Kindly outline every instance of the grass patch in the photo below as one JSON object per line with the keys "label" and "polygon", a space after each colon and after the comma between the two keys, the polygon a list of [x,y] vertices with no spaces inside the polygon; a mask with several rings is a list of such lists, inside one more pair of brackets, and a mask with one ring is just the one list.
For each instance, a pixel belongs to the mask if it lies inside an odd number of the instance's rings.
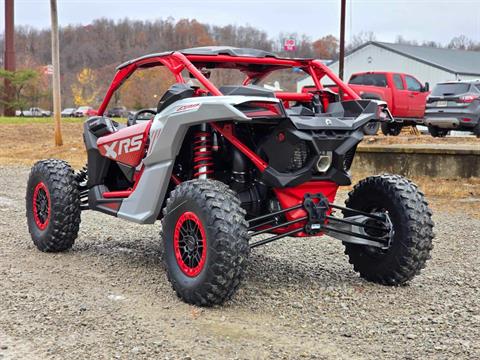
{"label": "grass patch", "polygon": [[[37,124],[53,124],[54,122],[52,117],[40,117],[42,118],[36,117],[0,117],[0,125],[13,125],[20,124],[18,125]],[[85,118],[77,118],[69,117],[67,118],[62,118],[62,123],[83,123],[85,120]]]}
{"label": "grass patch", "polygon": [[[18,125],[39,124],[54,124],[53,117],[0,117],[0,125]],[[67,124],[75,124],[82,123],[87,119],[84,117],[62,117],[61,122]],[[114,120],[121,123],[126,123],[128,119],[122,118],[115,118]]]}

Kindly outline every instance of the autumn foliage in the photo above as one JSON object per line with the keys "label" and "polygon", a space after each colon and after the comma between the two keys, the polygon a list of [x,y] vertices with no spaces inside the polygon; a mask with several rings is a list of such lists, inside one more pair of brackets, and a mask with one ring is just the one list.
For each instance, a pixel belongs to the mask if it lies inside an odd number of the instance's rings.
{"label": "autumn foliage", "polygon": [[77,75],[76,80],[73,84],[71,89],[73,98],[73,102],[77,107],[92,104],[97,102],[97,97],[99,93],[96,82],[97,78],[94,71],[89,68],[83,68]]}
{"label": "autumn foliage", "polygon": [[[273,39],[266,32],[253,27],[232,25],[218,26],[201,23],[194,19],[182,19],[177,21],[171,18],[152,21],[136,21],[127,19],[119,21],[99,19],[86,26],[80,25],[71,25],[60,28],[60,46],[62,105],[68,107],[83,105],[98,106],[105,93],[114,73],[117,64],[146,54],[199,46],[224,45],[255,48],[275,52],[282,56],[330,59],[336,59],[338,55],[338,39],[332,35],[327,35],[315,40],[304,34],[292,33],[282,33]],[[28,106],[39,106],[51,109],[51,79],[40,71],[44,66],[51,63],[50,30],[39,30],[28,27],[16,27],[17,69],[34,69],[39,75],[29,85],[29,90],[23,93],[30,93]],[[117,94],[111,103],[129,107],[152,106],[151,100],[156,99],[171,82],[166,73],[141,72],[123,85],[127,87]],[[367,41],[375,40],[375,33],[359,33],[350,39],[348,50]],[[448,46],[455,48],[476,49],[471,41],[464,37],[457,37]],[[214,81],[223,81],[227,83],[238,80],[238,74],[216,73],[211,75]],[[283,48],[283,40],[296,38],[296,51],[286,53]],[[3,48],[3,38],[0,37],[0,48]],[[440,46],[433,43],[426,46]]]}

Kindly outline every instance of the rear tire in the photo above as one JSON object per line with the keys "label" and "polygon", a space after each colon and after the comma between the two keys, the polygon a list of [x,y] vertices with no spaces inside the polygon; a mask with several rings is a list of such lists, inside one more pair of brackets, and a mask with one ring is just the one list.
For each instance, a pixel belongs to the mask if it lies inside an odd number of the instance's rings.
{"label": "rear tire", "polygon": [[397,123],[382,123],[381,125],[381,129],[382,133],[386,136],[398,136],[401,132],[403,126],[401,124]]}
{"label": "rear tire", "polygon": [[27,187],[26,200],[26,211],[28,228],[34,243],[38,249],[44,252],[58,252],[70,249],[73,245],[78,233],[80,221],[80,204],[78,186],[73,170],[65,161],[50,159],[37,162],[31,169]]}
{"label": "rear tire", "polygon": [[[359,273],[361,277],[369,281],[385,285],[401,285],[410,280],[424,268],[430,256],[434,236],[432,214],[422,192],[418,190],[417,186],[402,176],[385,174],[378,176],[372,176],[360,181],[349,194],[345,206],[361,211],[370,212],[382,210],[387,212],[392,223],[394,232],[390,247],[386,250],[360,245],[344,243],[345,247],[345,253],[349,258],[349,262],[354,266],[354,270]],[[348,216],[355,215],[345,210],[344,215]]]}
{"label": "rear tire", "polygon": [[168,278],[179,298],[188,303],[200,306],[211,306],[223,303],[231,298],[239,286],[245,270],[249,253],[249,240],[245,218],[245,211],[240,207],[240,203],[234,192],[221,182],[210,180],[194,180],[182,183],[175,188],[170,195],[163,213],[164,217],[162,221],[162,234],[164,245],[164,259]]}
{"label": "rear tire", "polygon": [[480,120],[479,118],[479,122],[475,127],[473,131],[474,135],[476,135],[477,138],[480,138]]}
{"label": "rear tire", "polygon": [[428,130],[431,136],[433,137],[437,137],[442,138],[447,136],[449,132],[449,130],[445,129],[441,129],[435,126],[428,125]]}

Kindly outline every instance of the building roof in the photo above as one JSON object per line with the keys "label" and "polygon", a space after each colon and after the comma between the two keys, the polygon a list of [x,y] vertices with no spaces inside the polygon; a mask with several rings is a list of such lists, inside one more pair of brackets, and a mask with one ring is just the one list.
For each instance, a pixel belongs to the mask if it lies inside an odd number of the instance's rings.
{"label": "building roof", "polygon": [[373,45],[393,52],[440,69],[453,73],[465,75],[480,75],[480,51],[472,51],[438,48],[401,44],[396,44],[372,41],[364,44],[350,52],[347,56],[369,45]]}

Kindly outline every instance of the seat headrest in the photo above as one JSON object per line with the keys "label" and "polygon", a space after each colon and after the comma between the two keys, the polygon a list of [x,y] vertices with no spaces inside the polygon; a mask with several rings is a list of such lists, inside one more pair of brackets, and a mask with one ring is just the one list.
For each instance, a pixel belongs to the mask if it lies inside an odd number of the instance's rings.
{"label": "seat headrest", "polygon": [[194,96],[195,90],[191,86],[184,83],[176,83],[171,86],[161,98],[158,103],[157,108],[157,114],[163,110],[170,105],[177,101]]}

